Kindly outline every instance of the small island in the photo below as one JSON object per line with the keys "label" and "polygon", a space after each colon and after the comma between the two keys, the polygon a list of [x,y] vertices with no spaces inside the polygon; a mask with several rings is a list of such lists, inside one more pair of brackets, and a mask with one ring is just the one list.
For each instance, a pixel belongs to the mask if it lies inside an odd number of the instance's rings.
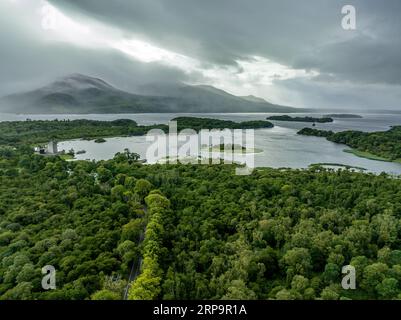
{"label": "small island", "polygon": [[274,126],[271,122],[263,120],[256,120],[240,122],[236,122],[228,120],[222,120],[209,118],[187,117],[178,117],[171,120],[177,122],[178,130],[179,131],[186,129],[192,129],[198,132],[203,129],[221,129],[252,129],[273,128]]}
{"label": "small island", "polygon": [[346,119],[357,119],[364,118],[360,115],[352,114],[328,114],[324,116],[327,117],[331,118]]}
{"label": "small island", "polygon": [[211,146],[212,145],[207,145],[203,144],[201,148],[202,151],[215,152],[225,152],[242,154],[257,153],[262,153],[263,151],[264,150],[253,148],[247,148],[241,145],[237,144],[222,144]]}
{"label": "small island", "polygon": [[265,118],[268,120],[284,121],[299,122],[303,122],[322,123],[328,123],[333,122],[333,119],[329,117],[326,117],[318,118],[306,116],[304,117],[293,117],[286,115],[281,115],[277,116],[272,116]]}
{"label": "small island", "polygon": [[107,141],[103,138],[98,138],[93,141],[96,143],[104,143]]}

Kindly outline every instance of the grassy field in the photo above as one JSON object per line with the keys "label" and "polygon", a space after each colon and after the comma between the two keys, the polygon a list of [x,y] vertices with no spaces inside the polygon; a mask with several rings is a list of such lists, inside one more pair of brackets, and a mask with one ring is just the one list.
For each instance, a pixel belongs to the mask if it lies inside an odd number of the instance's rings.
{"label": "grassy field", "polygon": [[381,157],[368,152],[356,150],[357,149],[346,149],[342,151],[353,154],[356,156],[369,159],[372,160],[381,161],[394,162],[401,163],[401,159],[398,159],[393,161],[387,158]]}

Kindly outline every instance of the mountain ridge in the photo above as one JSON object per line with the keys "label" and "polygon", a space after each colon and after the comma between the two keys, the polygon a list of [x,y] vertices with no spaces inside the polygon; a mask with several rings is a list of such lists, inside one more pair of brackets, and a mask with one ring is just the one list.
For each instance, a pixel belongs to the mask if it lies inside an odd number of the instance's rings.
{"label": "mountain ridge", "polygon": [[178,112],[198,113],[261,112],[299,112],[306,109],[300,109],[272,104],[261,98],[250,96],[242,97],[233,95],[221,89],[208,85],[188,85],[184,84],[172,85],[153,85],[143,86],[141,94],[131,93],[118,89],[102,79],[77,73],[58,78],[49,84],[34,90],[10,95],[0,98],[0,112],[9,113],[45,114],[64,113],[94,113],[98,114],[107,113],[155,113]]}

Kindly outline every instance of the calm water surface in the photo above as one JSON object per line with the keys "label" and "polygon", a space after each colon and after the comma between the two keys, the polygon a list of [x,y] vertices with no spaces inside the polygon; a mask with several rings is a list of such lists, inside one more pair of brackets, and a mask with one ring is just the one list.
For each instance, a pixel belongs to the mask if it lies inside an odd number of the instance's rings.
{"label": "calm water surface", "polygon": [[[377,173],[384,172],[395,174],[401,174],[401,164],[371,160],[358,157],[342,151],[348,146],[332,143],[323,138],[302,136],[296,134],[297,131],[305,127],[312,127],[311,123],[272,121],[276,126],[271,129],[263,129],[255,130],[255,147],[264,151],[254,155],[255,166],[279,168],[283,167],[296,168],[305,168],[314,163],[335,163],[365,168],[369,171]],[[273,114],[265,113],[218,114],[214,113],[206,114],[127,114],[47,115],[20,115],[0,114],[0,121],[10,121],[30,119],[34,120],[57,119],[88,119],[109,121],[123,118],[135,120],[138,124],[145,125],[160,123],[166,123],[173,118],[179,116],[189,116],[204,117],[235,121],[262,120]],[[75,151],[86,150],[85,154],[77,155],[76,159],[87,159],[104,160],[112,158],[116,152],[120,152],[127,148],[132,152],[138,153],[145,159],[147,149],[152,143],[143,137],[123,137],[107,138],[105,143],[97,144],[92,141],[76,140],[60,142],[58,148],[66,150],[74,149]],[[360,114],[364,117],[360,119],[335,119],[334,123],[316,124],[317,129],[340,131],[349,130],[374,131],[384,131],[395,125],[401,125],[401,114]],[[312,114],[301,113],[292,115],[303,116],[309,115],[317,117],[325,114]]]}

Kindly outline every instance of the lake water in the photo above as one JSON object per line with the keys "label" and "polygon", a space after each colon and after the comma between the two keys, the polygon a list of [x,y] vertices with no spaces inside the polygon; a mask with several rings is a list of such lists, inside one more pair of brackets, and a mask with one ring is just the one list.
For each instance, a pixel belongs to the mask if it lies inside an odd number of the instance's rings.
{"label": "lake water", "polygon": [[[174,117],[183,116],[189,116],[211,118],[236,121],[259,120],[263,120],[272,115],[279,115],[276,113],[206,113],[201,114],[197,113],[193,114],[189,113],[134,114],[67,114],[43,115],[37,114],[33,115],[19,114],[4,114],[0,113],[0,121],[23,121],[27,119],[38,120],[51,120],[58,119],[60,120],[67,119],[71,120],[82,119],[109,121],[120,119],[129,119],[134,120],[141,125],[146,125],[166,123]],[[349,130],[376,131],[387,130],[394,125],[401,125],[401,113],[397,114],[368,114],[357,113],[364,117],[361,119],[337,119],[332,123],[316,124],[317,129],[340,131]],[[272,121],[278,126],[296,129],[301,129],[311,125],[310,123],[294,122]],[[307,116],[320,117],[328,113],[294,113],[290,116]]]}
{"label": "lake water", "polygon": [[[247,157],[254,156],[254,162],[256,167],[293,168],[305,168],[314,163],[334,163],[365,168],[369,171],[377,173],[384,172],[401,175],[401,164],[388,162],[377,161],[361,158],[342,151],[349,147],[330,142],[323,138],[296,135],[297,131],[305,127],[312,127],[312,123],[272,121],[276,127],[269,129],[261,129],[255,130],[255,147],[264,151]],[[123,118],[135,120],[138,124],[147,125],[159,123],[166,123],[173,118],[179,116],[192,116],[236,121],[261,120],[272,114],[267,113],[213,114],[122,114],[56,115],[0,115],[0,121],[10,121],[30,119],[34,120],[41,119],[89,119],[110,121]],[[92,141],[76,140],[60,142],[59,149],[70,150],[72,147],[75,151],[86,150],[85,154],[76,155],[76,159],[87,159],[104,160],[112,158],[116,152],[120,152],[127,148],[132,152],[136,152],[145,158],[147,149],[153,142],[147,141],[145,136],[139,137],[123,137],[107,138],[105,143],[98,144]],[[401,125],[401,114],[360,114],[364,117],[360,119],[335,119],[334,123],[316,124],[316,128],[326,130],[340,131],[349,130],[374,131],[386,131],[393,125]],[[298,113],[292,115],[303,116],[309,115],[317,117],[325,114]]]}

